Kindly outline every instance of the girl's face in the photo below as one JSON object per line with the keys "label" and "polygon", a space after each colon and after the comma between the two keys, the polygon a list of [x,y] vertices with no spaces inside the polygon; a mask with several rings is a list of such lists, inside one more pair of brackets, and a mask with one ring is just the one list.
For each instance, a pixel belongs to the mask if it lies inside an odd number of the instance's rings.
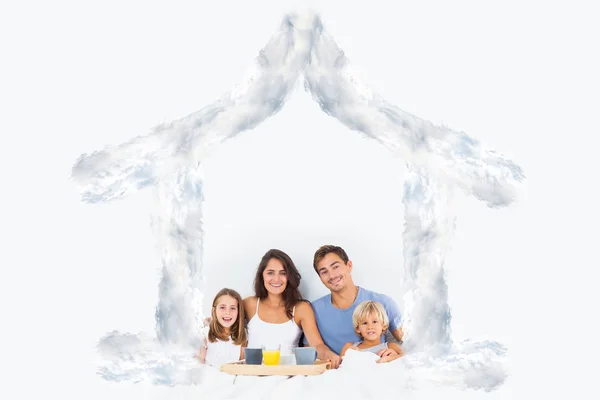
{"label": "girl's face", "polygon": [[285,289],[287,285],[287,274],[282,263],[277,259],[273,258],[268,262],[263,274],[264,286],[269,293],[276,294],[281,294]]}
{"label": "girl's face", "polygon": [[215,314],[219,324],[226,328],[230,328],[234,324],[237,319],[238,315],[238,303],[236,299],[231,296],[227,295],[222,295],[217,301],[215,307]]}
{"label": "girl's face", "polygon": [[374,341],[379,339],[382,335],[383,329],[383,324],[376,315],[371,314],[364,320],[360,323],[356,331],[361,334],[364,340]]}

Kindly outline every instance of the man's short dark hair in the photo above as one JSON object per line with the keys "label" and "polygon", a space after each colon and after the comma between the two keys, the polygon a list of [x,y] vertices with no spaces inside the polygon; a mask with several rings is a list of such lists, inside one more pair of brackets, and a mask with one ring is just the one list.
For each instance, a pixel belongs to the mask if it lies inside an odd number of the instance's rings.
{"label": "man's short dark hair", "polygon": [[313,262],[313,267],[318,274],[317,266],[320,261],[328,254],[333,253],[339,256],[346,265],[349,260],[348,256],[343,248],[333,245],[323,245],[315,252]]}

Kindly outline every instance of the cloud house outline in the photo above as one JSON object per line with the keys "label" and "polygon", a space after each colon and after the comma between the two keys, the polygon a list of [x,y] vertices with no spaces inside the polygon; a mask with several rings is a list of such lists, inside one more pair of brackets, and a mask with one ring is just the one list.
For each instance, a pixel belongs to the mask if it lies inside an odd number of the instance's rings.
{"label": "cloud house outline", "polygon": [[[199,169],[212,150],[221,143],[257,126],[281,110],[302,76],[305,89],[319,105],[321,110],[348,128],[376,141],[406,162],[408,173],[404,188],[405,223],[403,252],[405,273],[404,296],[406,346],[411,352],[448,361],[449,354],[488,351],[495,359],[504,357],[505,349],[497,343],[481,343],[453,344],[450,335],[450,313],[443,267],[456,220],[451,203],[452,194],[457,189],[482,201],[490,208],[509,206],[516,198],[518,186],[525,178],[519,166],[493,151],[484,149],[479,142],[464,133],[438,126],[410,114],[387,102],[359,81],[344,53],[327,32],[318,14],[307,12],[286,14],[277,32],[259,53],[248,79],[211,104],[185,117],[156,127],[147,135],[79,157],[72,168],[72,178],[81,189],[82,201],[89,203],[108,202],[124,198],[134,191],[149,187],[155,188],[159,204],[152,217],[152,226],[161,250],[162,271],[156,315],[156,348],[188,347],[197,345],[203,318],[202,217],[202,182]],[[113,331],[100,341],[99,347],[115,368],[104,367],[102,374],[106,379],[125,380],[123,361],[141,353],[142,337]],[[423,356],[414,358],[413,372],[424,365]],[[493,388],[503,381],[502,377],[482,385]],[[466,372],[459,378],[466,381]]]}

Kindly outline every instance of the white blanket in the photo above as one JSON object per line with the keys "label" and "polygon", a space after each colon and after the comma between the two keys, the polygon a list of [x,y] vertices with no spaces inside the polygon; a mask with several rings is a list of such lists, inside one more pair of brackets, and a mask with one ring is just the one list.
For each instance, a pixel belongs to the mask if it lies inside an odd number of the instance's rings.
{"label": "white blanket", "polygon": [[195,385],[199,398],[216,399],[280,399],[283,392],[288,399],[308,399],[313,400],[323,398],[335,399],[348,398],[380,398],[391,390],[397,393],[427,387],[450,387],[458,389],[475,389],[490,390],[502,385],[506,377],[506,364],[505,349],[493,342],[466,342],[453,348],[450,353],[436,357],[423,353],[412,353],[389,363],[375,363],[378,357],[372,353],[348,350],[339,369],[326,371],[319,376],[269,377],[235,376],[220,372],[217,368],[199,363],[188,349],[161,346],[151,339],[143,340],[140,336],[115,334],[104,339],[99,349],[102,355],[99,373],[105,380],[138,382],[149,381],[155,384],[172,386]]}
{"label": "white blanket", "polygon": [[504,381],[505,373],[501,365],[492,363],[488,365],[482,364],[475,366],[477,357],[460,357],[454,356],[443,359],[431,359],[423,355],[413,357],[409,356],[387,363],[376,363],[378,357],[371,353],[349,350],[338,370],[329,370],[318,376],[270,377],[234,376],[223,373],[212,367],[205,367],[202,378],[197,383],[202,398],[219,399],[280,399],[283,392],[288,399],[319,399],[364,398],[371,399],[388,397],[390,391],[398,394],[416,389],[434,386],[461,389],[474,388],[488,390],[499,385]]}

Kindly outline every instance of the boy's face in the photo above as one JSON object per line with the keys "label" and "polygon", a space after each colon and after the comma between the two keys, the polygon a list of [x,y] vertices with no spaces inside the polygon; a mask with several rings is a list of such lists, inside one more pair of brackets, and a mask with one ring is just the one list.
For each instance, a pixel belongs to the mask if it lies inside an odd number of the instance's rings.
{"label": "boy's face", "polygon": [[360,322],[356,331],[361,335],[364,340],[375,341],[380,339],[384,330],[383,322],[375,315],[371,314],[364,320]]}

